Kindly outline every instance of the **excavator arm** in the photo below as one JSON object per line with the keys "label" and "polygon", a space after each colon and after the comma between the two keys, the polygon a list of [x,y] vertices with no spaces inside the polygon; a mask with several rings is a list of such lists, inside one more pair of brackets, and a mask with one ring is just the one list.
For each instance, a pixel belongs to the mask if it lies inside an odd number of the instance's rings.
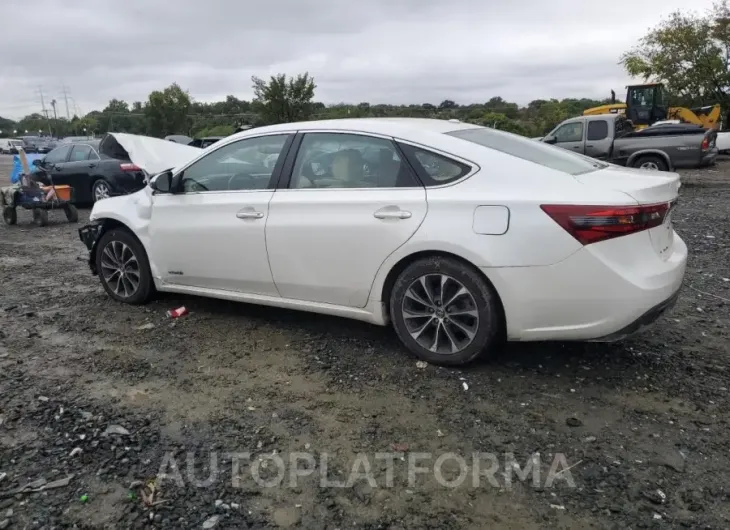
{"label": "excavator arm", "polygon": [[719,128],[721,113],[721,108],[719,104],[713,106],[709,106],[693,109],[682,107],[674,107],[670,108],[668,114],[670,119],[676,119],[684,122],[702,126],[705,128]]}

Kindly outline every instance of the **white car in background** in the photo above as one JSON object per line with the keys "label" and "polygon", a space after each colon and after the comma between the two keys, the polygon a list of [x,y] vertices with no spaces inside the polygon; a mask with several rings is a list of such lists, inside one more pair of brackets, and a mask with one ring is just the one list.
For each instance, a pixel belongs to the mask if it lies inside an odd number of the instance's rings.
{"label": "white car in background", "polygon": [[[671,215],[681,185],[677,174],[622,169],[509,133],[453,121],[397,118],[329,120],[262,127],[232,135],[204,150],[180,151],[166,161],[154,155],[158,140],[116,135],[136,164],[155,174],[146,190],[95,203],[89,224],[79,231],[90,252],[90,265],[109,295],[117,301],[137,304],[146,302],[155,290],[196,295],[330,314],[384,325],[391,323],[403,344],[418,357],[438,364],[463,364],[495,349],[501,340],[617,340],[654,320],[675,301],[684,277],[688,249],[672,228]],[[263,163],[274,152],[278,155],[274,165]]]}

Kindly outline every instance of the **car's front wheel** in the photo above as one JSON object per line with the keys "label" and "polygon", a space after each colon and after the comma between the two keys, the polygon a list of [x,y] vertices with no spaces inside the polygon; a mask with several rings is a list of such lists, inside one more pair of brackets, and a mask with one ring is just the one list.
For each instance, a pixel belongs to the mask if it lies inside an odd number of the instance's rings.
{"label": "car's front wheel", "polygon": [[502,319],[499,299],[491,285],[473,268],[457,260],[445,257],[436,256],[418,260],[407,266],[396,279],[390,298],[390,316],[397,335],[407,348],[418,357],[434,364],[451,365],[466,364],[494,349],[499,339]]}
{"label": "car's front wheel", "polygon": [[104,233],[97,244],[95,258],[97,271],[103,286],[107,293],[115,300],[130,304],[142,304],[149,300],[154,288],[148,260],[146,253],[140,242],[127,230],[117,228]]}

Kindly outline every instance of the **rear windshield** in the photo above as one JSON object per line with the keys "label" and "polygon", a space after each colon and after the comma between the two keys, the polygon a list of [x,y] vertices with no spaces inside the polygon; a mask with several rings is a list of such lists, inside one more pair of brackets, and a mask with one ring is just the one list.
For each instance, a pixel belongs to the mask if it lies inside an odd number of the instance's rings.
{"label": "rear windshield", "polygon": [[483,127],[453,131],[446,134],[514,156],[552,169],[573,175],[578,175],[602,169],[609,166],[596,160],[567,151],[559,147],[546,144],[540,141],[530,139],[514,134]]}

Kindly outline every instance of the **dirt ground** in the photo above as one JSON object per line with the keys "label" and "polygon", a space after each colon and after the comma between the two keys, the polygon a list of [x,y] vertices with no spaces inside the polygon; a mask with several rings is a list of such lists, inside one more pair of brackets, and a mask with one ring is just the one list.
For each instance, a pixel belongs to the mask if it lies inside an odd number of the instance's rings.
{"label": "dirt ground", "polygon": [[[423,366],[405,353],[389,330],[329,317],[189,297],[165,296],[143,308],[113,303],[85,265],[86,251],[76,232],[90,212],[82,209],[80,225],[67,225],[62,213],[53,213],[50,227],[34,228],[27,212],[20,211],[18,227],[0,226],[0,528],[306,528],[310,529],[589,528],[728,528],[730,508],[727,480],[730,461],[728,422],[730,291],[730,160],[706,170],[686,172],[675,224],[691,251],[685,286],[675,309],[642,334],[617,344],[512,344],[494,359],[462,370]],[[172,321],[164,313],[184,304],[191,314]],[[10,159],[0,159],[1,182],[6,181]],[[417,464],[428,471],[408,477]]]}

